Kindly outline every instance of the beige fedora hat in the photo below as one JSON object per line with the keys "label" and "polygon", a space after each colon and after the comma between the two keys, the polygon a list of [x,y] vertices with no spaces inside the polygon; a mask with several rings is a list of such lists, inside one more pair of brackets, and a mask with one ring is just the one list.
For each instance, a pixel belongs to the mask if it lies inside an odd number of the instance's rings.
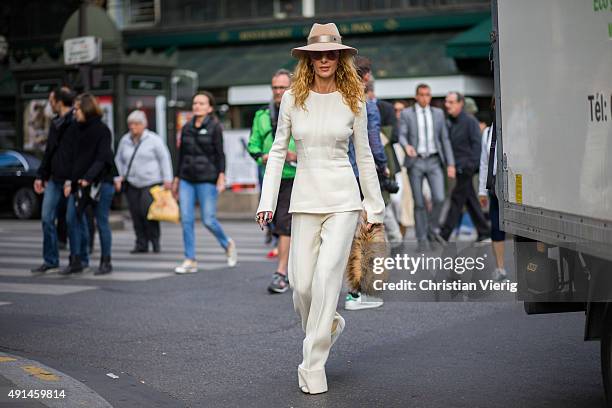
{"label": "beige fedora hat", "polygon": [[291,52],[291,56],[298,57],[307,51],[322,51],[343,50],[347,50],[354,55],[358,52],[355,48],[342,44],[341,37],[338,29],[334,23],[322,24],[314,23],[310,31],[308,38],[307,45],[301,47],[293,48]]}

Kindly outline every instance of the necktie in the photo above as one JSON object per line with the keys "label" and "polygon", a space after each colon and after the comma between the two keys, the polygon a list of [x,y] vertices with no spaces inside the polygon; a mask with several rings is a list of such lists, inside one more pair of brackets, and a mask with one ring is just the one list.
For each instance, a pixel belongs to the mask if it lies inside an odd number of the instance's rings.
{"label": "necktie", "polygon": [[429,131],[429,127],[428,116],[427,116],[425,108],[422,109],[422,110],[425,128],[425,141],[426,149],[425,147],[426,155],[427,156],[429,156],[429,140],[430,136]]}

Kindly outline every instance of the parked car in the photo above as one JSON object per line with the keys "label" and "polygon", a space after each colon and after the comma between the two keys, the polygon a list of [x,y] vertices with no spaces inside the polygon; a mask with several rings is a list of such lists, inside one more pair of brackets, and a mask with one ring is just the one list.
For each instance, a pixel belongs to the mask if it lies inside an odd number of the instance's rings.
{"label": "parked car", "polygon": [[12,150],[0,151],[0,201],[4,207],[10,206],[15,216],[20,219],[29,219],[39,217],[41,208],[42,196],[35,193],[33,188],[33,184],[35,179],[37,170],[40,165],[40,160],[33,155]]}

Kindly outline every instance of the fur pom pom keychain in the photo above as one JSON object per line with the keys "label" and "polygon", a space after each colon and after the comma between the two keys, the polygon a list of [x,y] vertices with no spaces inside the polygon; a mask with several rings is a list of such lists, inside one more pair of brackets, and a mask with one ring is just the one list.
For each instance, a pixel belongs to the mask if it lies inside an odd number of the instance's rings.
{"label": "fur pom pom keychain", "polygon": [[366,213],[362,211],[361,221],[357,229],[352,245],[346,272],[347,283],[350,291],[361,292],[370,295],[376,293],[374,286],[374,281],[379,280],[386,281],[388,274],[386,270],[380,274],[374,273],[373,266],[374,258],[389,256],[385,239],[385,233],[384,226],[380,224],[373,225],[369,231],[367,228]]}

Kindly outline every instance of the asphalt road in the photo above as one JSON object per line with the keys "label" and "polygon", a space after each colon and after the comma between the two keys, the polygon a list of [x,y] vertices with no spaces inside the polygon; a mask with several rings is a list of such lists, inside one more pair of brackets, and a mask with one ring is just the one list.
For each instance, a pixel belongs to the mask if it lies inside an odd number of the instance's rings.
{"label": "asphalt road", "polygon": [[[305,395],[298,389],[296,368],[300,361],[302,332],[289,294],[267,295],[266,288],[275,265],[263,257],[268,250],[257,227],[248,222],[223,222],[227,232],[237,241],[240,261],[236,269],[225,268],[223,252],[207,232],[198,226],[198,257],[205,270],[189,276],[175,276],[171,270],[181,259],[181,236],[179,226],[164,224],[162,235],[163,254],[129,255],[133,237],[129,228],[114,233],[114,274],[106,279],[93,279],[91,273],[63,280],[53,276],[31,277],[27,269],[40,263],[40,223],[0,220],[0,380],[0,388],[3,392],[12,387],[6,358],[29,359],[87,388],[115,407],[500,407],[599,407],[603,403],[599,363],[599,343],[583,341],[584,314],[578,313],[527,317],[517,302],[455,302],[449,303],[389,301],[380,309],[342,313],[348,323],[345,331],[334,347],[327,365],[329,392],[321,395]],[[44,406],[6,400],[1,395],[0,406]],[[69,406],[77,391],[62,402],[41,401],[48,406]]]}

